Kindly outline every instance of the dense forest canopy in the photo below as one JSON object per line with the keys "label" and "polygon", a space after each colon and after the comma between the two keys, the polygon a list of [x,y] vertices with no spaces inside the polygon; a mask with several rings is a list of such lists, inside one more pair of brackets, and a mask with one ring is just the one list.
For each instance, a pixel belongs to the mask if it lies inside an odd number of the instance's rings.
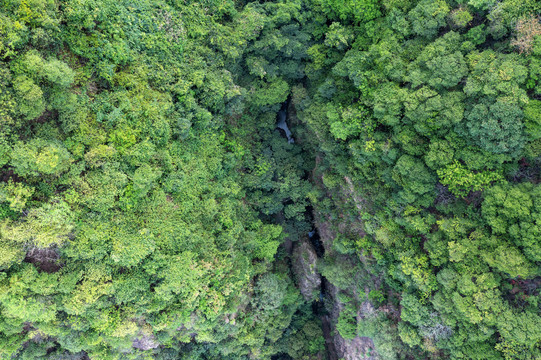
{"label": "dense forest canopy", "polygon": [[450,359],[541,359],[541,1],[525,0],[0,0],[0,359],[259,359],[263,360]]}

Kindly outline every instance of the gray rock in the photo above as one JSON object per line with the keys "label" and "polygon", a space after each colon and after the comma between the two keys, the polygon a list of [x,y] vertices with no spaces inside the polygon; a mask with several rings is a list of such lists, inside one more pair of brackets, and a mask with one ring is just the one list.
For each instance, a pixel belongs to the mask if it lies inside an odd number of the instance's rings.
{"label": "gray rock", "polygon": [[306,301],[314,301],[319,295],[321,284],[321,279],[320,275],[317,271],[317,256],[315,251],[310,243],[307,239],[303,239],[296,244],[293,251],[293,270],[296,277],[299,289]]}
{"label": "gray rock", "polygon": [[155,338],[153,334],[149,335],[145,334],[141,336],[140,336],[133,340],[132,344],[132,348],[133,347],[140,350],[144,350],[144,351],[153,349],[158,347],[159,345]]}

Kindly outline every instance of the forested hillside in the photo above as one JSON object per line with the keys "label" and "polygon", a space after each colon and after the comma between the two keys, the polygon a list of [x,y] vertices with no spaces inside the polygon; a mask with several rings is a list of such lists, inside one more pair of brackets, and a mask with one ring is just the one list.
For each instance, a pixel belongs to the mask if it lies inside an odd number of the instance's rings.
{"label": "forested hillside", "polygon": [[541,359],[541,1],[527,0],[0,0],[0,359],[126,359],[245,360]]}

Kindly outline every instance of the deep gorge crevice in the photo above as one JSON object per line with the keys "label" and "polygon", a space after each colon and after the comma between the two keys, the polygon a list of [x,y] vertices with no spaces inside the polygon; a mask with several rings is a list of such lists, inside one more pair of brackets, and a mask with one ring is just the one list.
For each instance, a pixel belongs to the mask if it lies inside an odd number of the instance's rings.
{"label": "deep gorge crevice", "polygon": [[[332,303],[333,299],[326,292],[326,287],[328,287],[328,281],[319,272],[316,266],[316,275],[319,279],[319,286],[315,289],[319,293],[314,296],[311,305],[312,312],[321,321],[321,328],[325,341],[325,358],[329,360],[338,360],[339,358],[334,344],[335,332],[334,326],[327,307],[333,307]],[[294,246],[299,242],[308,240],[309,251],[313,251],[317,257],[318,262],[322,260],[325,254],[325,250],[318,231],[313,214],[314,209],[311,205],[306,208],[305,215],[307,222],[311,224],[311,230],[302,236],[306,239],[298,239],[295,241],[287,240],[285,245],[289,258],[289,263],[292,267],[292,260],[291,258]],[[291,144],[295,143],[294,136],[289,129],[288,124],[289,122],[290,96],[287,101],[283,103],[277,116],[277,128],[280,130],[281,136]],[[277,359],[289,359],[288,356],[281,355],[274,358]],[[302,178],[311,179],[307,174]],[[297,261],[302,261],[302,255]],[[303,145],[294,145],[298,147]],[[297,286],[303,286],[298,283]],[[313,264],[317,266],[317,262]]]}

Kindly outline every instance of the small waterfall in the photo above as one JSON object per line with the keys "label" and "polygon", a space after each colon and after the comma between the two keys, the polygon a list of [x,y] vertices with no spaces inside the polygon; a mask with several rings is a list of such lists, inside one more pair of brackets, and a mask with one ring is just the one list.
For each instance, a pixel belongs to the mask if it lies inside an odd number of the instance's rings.
{"label": "small waterfall", "polygon": [[278,111],[277,122],[276,127],[283,130],[285,133],[289,143],[291,144],[294,143],[294,139],[286,121],[287,119],[287,110],[288,102],[285,102],[279,112]]}

